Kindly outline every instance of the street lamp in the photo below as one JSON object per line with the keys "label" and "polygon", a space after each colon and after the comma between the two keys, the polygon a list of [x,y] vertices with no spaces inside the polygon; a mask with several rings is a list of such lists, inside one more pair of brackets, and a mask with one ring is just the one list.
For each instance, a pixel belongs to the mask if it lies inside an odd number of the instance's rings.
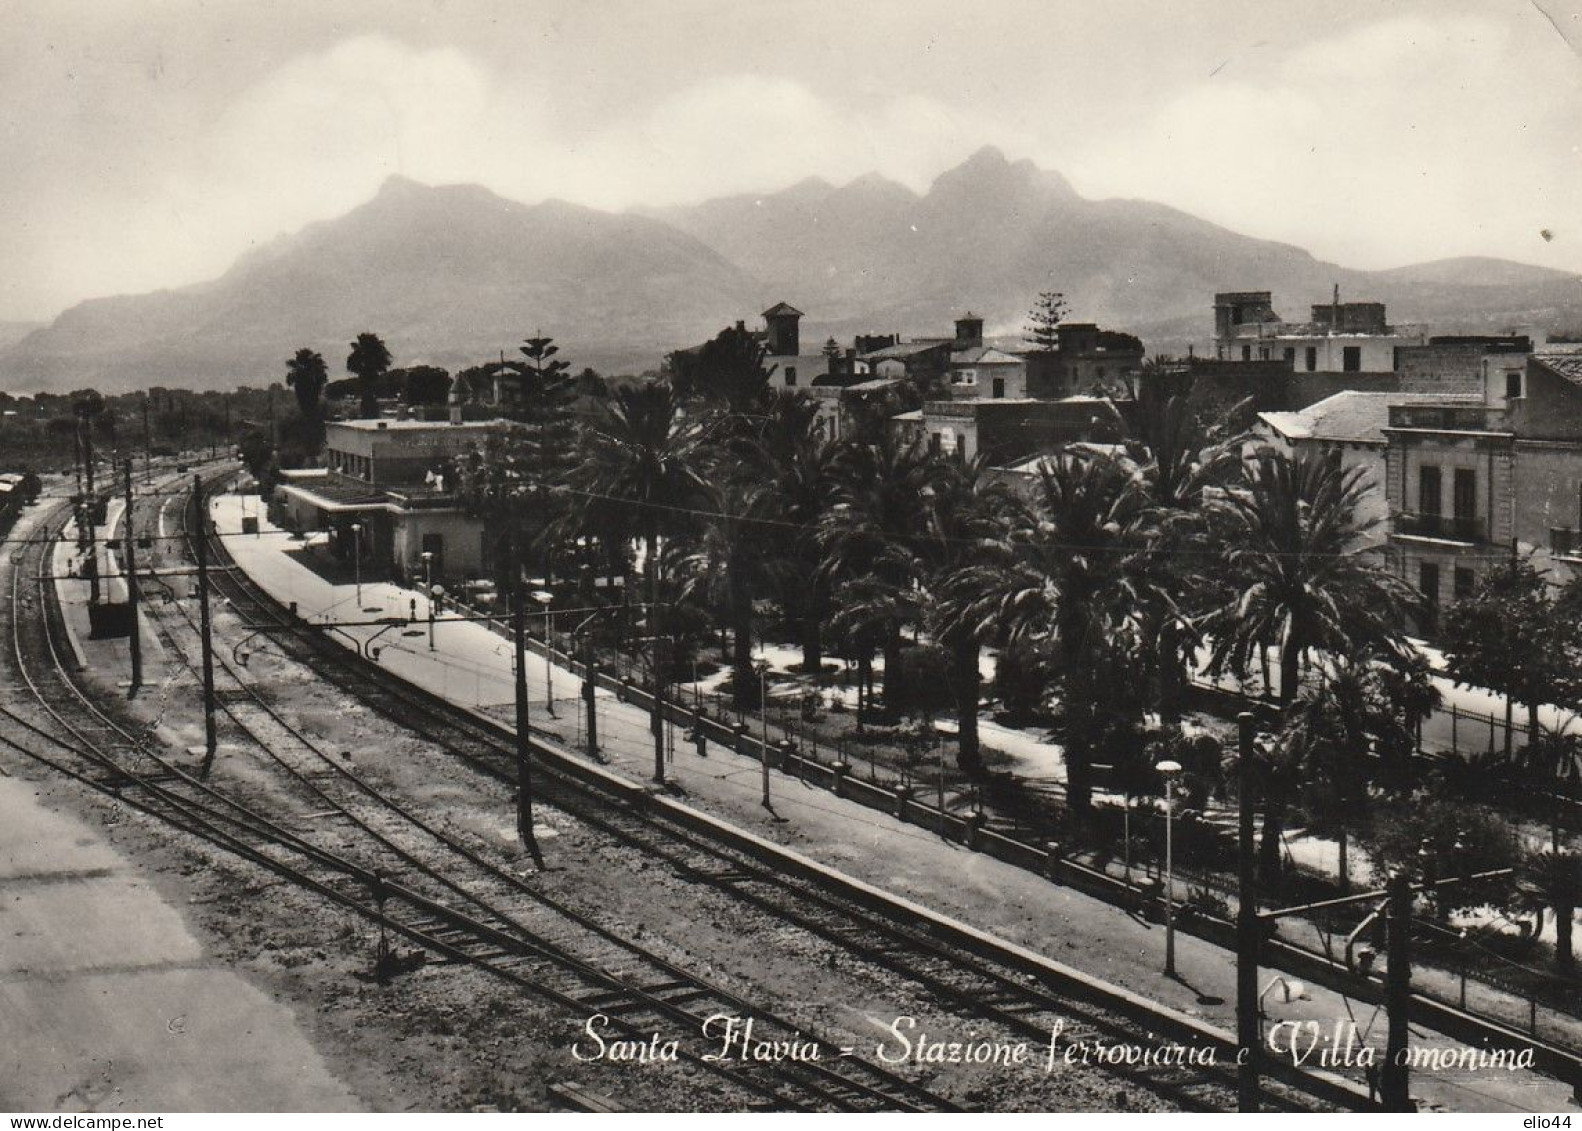
{"label": "street lamp", "polygon": [[1174,942],[1173,888],[1173,797],[1175,780],[1183,771],[1182,764],[1168,758],[1156,764],[1156,769],[1164,779],[1166,788],[1166,870],[1165,893],[1166,923],[1166,953],[1164,974],[1171,977],[1176,976]]}
{"label": "street lamp", "polygon": [[554,706],[552,653],[553,647],[553,615],[552,604],[554,597],[553,593],[547,590],[536,590],[531,594],[534,600],[546,608],[545,656],[547,713],[551,717],[557,717]]}
{"label": "street lamp", "polygon": [[354,535],[354,572],[356,587],[356,598],[359,611],[362,606],[362,599],[360,569],[360,555],[362,524],[354,522],[350,528]]}
{"label": "street lamp", "polygon": [[434,651],[434,618],[432,570],[433,553],[429,551],[423,551],[420,556],[424,566],[424,582],[425,592],[428,596],[429,649]]}

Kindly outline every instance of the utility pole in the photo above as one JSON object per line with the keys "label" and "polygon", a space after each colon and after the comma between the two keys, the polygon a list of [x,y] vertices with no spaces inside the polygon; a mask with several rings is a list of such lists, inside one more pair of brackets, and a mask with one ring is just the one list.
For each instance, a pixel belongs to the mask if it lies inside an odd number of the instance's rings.
{"label": "utility pole", "polygon": [[513,556],[511,601],[515,659],[515,713],[517,780],[517,819],[519,835],[539,870],[544,870],[544,862],[534,833],[531,806],[530,727],[526,664],[527,660],[524,605],[526,599],[521,578],[521,570]]}
{"label": "utility pole", "polygon": [[591,642],[584,655],[584,674],[582,693],[585,702],[587,721],[587,751],[589,755],[595,757],[599,754],[596,703],[596,692],[598,676],[598,668]]}
{"label": "utility pole", "polygon": [[1239,796],[1237,954],[1237,1022],[1238,1054],[1243,1057],[1238,1070],[1238,1112],[1258,1112],[1260,1105],[1259,1060],[1261,1055],[1258,994],[1260,927],[1257,916],[1255,829],[1253,801],[1254,785],[1254,715],[1248,711],[1238,715],[1239,735],[1239,761],[1238,774]]}
{"label": "utility pole", "polygon": [[1403,870],[1391,875],[1388,883],[1387,962],[1385,977],[1385,1003],[1388,1025],[1385,1059],[1381,1074],[1380,1099],[1386,1111],[1411,1112],[1416,1109],[1409,1096],[1409,1073],[1408,1064],[1410,980],[1410,936],[1413,894],[1410,879]]}
{"label": "utility pole", "polygon": [[86,493],[88,504],[86,520],[87,547],[89,566],[90,592],[90,604],[96,604],[101,600],[96,535],[96,526],[98,515],[98,502],[94,479],[94,457],[92,439],[92,422],[86,411],[82,417],[81,423],[83,442]]}
{"label": "utility pole", "polygon": [[654,740],[654,781],[661,786],[666,785],[665,764],[665,748],[662,695],[663,691],[663,679],[661,641],[659,631],[659,567],[656,538],[651,547],[654,551],[654,560],[647,563],[650,573],[650,606],[649,623],[652,639],[651,654],[654,673],[651,726]]}
{"label": "utility pole", "polygon": [[142,685],[142,661],[139,618],[139,586],[135,556],[134,507],[132,478],[133,474],[133,460],[129,456],[124,463],[125,514],[124,518],[125,566],[130,628],[129,637],[131,672],[130,695],[135,695]]}
{"label": "utility pole", "polygon": [[199,591],[204,713],[205,721],[205,754],[199,776],[206,780],[211,770],[217,747],[213,661],[209,603],[206,525],[200,475],[193,476],[193,500],[196,524],[194,539]]}
{"label": "utility pole", "polygon": [[151,455],[150,398],[148,393],[145,389],[142,396],[142,412],[144,439],[145,465],[145,485],[151,485],[152,481]]}

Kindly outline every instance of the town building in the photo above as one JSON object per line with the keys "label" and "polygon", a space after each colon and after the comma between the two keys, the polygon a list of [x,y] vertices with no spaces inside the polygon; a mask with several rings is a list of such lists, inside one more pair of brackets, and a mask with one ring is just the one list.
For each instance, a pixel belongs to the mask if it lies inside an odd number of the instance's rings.
{"label": "town building", "polygon": [[1260,411],[1254,433],[1258,443],[1274,447],[1296,458],[1326,458],[1336,460],[1344,469],[1360,468],[1368,488],[1358,518],[1371,525],[1368,542],[1381,545],[1386,541],[1389,504],[1385,491],[1387,435],[1392,405],[1461,403],[1476,404],[1480,398],[1470,395],[1441,397],[1430,394],[1407,394],[1344,390],[1299,411]]}
{"label": "town building", "polygon": [[1565,582],[1582,568],[1582,353],[1549,351],[1526,355],[1518,382],[1504,363],[1488,368],[1476,392],[1391,406],[1386,429],[1386,488],[1392,515],[1390,547],[1401,575],[1419,588],[1430,607],[1422,627],[1432,632],[1438,608],[1473,591],[1491,564],[1515,554],[1528,555],[1556,583]]}
{"label": "town building", "polygon": [[1079,394],[1116,394],[1124,392],[1127,379],[1140,370],[1145,356],[1142,342],[1132,334],[1102,329],[1091,323],[1062,323],[1055,329],[1056,347],[1052,350],[1028,350],[1025,354],[1028,371],[1028,395],[1042,399],[1056,399]]}
{"label": "town building", "polygon": [[[464,423],[453,401],[451,422],[368,418],[326,424],[326,468],[284,473],[270,500],[271,519],[279,525],[304,533],[326,531],[331,534],[330,553],[346,562],[357,556],[366,577],[381,575],[450,577],[482,575],[491,567],[482,520],[465,513],[450,469],[453,461],[513,426],[504,421]],[[431,555],[425,572],[424,553]]]}
{"label": "town building", "polygon": [[1215,359],[1224,362],[1277,361],[1288,363],[1295,373],[1343,373],[1365,383],[1368,374],[1396,374],[1401,368],[1401,351],[1428,343],[1420,328],[1391,326],[1386,320],[1385,304],[1373,302],[1340,302],[1338,285],[1331,303],[1312,304],[1307,322],[1287,322],[1272,307],[1272,291],[1224,292],[1215,294]]}

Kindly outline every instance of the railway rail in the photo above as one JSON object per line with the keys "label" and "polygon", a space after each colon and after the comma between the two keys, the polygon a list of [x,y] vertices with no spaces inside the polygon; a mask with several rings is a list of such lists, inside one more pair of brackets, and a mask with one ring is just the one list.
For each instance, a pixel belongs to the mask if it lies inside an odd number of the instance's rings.
{"label": "railway rail", "polygon": [[[1180,1017],[1129,998],[1120,1003],[1103,987],[1070,982],[1052,984],[1044,971],[1018,967],[984,955],[931,920],[898,912],[888,904],[837,890],[776,858],[724,840],[674,819],[665,806],[603,788],[541,732],[534,733],[536,800],[548,803],[693,882],[708,885],[773,918],[792,925],[863,962],[919,986],[944,1007],[1019,1035],[1047,1042],[1052,1028],[1063,1022],[1062,1040],[1069,1045],[1136,1043],[1140,1025],[1151,1035],[1203,1044],[1207,1027],[1181,1026]],[[301,631],[271,632],[284,652],[336,687],[481,772],[509,784],[515,781],[514,735],[506,726],[418,689],[293,620],[290,613],[237,570],[223,570],[210,578],[217,592],[254,624]],[[1235,1105],[1234,1049],[1221,1043],[1216,1067],[1114,1068],[1115,1075],[1173,1105],[1196,1110],[1224,1110]],[[1368,1106],[1362,1093],[1332,1079],[1270,1065],[1285,1078],[1270,1087],[1265,1102],[1276,1110]],[[210,560],[231,563],[221,538],[211,540]],[[190,533],[194,516],[189,508],[183,525]]]}
{"label": "railway rail", "polygon": [[[62,644],[63,621],[47,587],[46,549],[31,545],[14,561],[11,583],[10,661],[50,723],[47,728],[0,706],[9,734],[0,744],[337,904],[443,960],[470,964],[581,1017],[602,1013],[610,1035],[643,1043],[660,1023],[676,1026],[677,1058],[698,1073],[718,1078],[744,1106],[799,1110],[956,1110],[951,1100],[859,1056],[835,1060],[759,1062],[710,1058],[702,1024],[711,1014],[751,1015],[770,1033],[797,1032],[788,1022],[679,969],[633,943],[568,916],[524,922],[493,900],[475,893],[336,799],[334,806],[358,832],[310,839],[158,754],[158,743],[136,724],[100,707],[71,677]],[[348,773],[292,765],[283,757],[278,762],[307,794],[329,802],[335,796],[327,783],[366,792],[370,788]],[[528,895],[533,889],[455,841],[446,848],[494,881]],[[250,731],[261,722],[228,703],[239,724]],[[261,748],[284,746],[280,734],[256,734]],[[390,818],[420,828],[415,816],[389,806]],[[299,757],[312,747],[299,733]],[[256,701],[277,726],[290,727]],[[539,910],[556,910],[540,899]]]}

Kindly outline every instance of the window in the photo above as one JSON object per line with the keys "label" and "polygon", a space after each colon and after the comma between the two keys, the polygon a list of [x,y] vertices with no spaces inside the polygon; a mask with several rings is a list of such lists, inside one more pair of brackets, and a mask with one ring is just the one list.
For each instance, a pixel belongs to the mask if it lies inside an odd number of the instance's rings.
{"label": "window", "polygon": [[1475,573],[1472,569],[1464,567],[1455,567],[1453,577],[1453,592],[1456,600],[1463,600],[1472,596],[1476,583]]}
{"label": "window", "polygon": [[1439,467],[1435,465],[1422,465],[1419,472],[1419,512],[1426,516],[1439,516],[1442,512],[1441,489],[1441,476]]}
{"label": "window", "polygon": [[1305,371],[1312,372],[1316,371],[1317,361],[1317,347],[1310,346],[1305,348]]}
{"label": "window", "polygon": [[1270,351],[1268,347],[1259,347],[1259,360],[1264,361],[1270,360]]}
{"label": "window", "polygon": [[1344,346],[1343,351],[1343,372],[1361,372],[1361,346]]}
{"label": "window", "polygon": [[1522,398],[1522,373],[1516,369],[1505,373],[1506,388],[1505,395],[1508,399]]}
{"label": "window", "polygon": [[1423,596],[1425,603],[1423,614],[1423,626],[1425,631],[1433,632],[1437,625],[1437,614],[1439,603],[1439,568],[1437,564],[1428,562],[1421,562],[1419,566],[1419,589]]}
{"label": "window", "polygon": [[1241,348],[1241,361],[1251,361],[1251,345],[1243,345]]}
{"label": "window", "polygon": [[1283,359],[1294,366],[1296,357],[1296,351],[1295,347],[1285,347],[1283,353]]}
{"label": "window", "polygon": [[933,432],[931,438],[931,451],[937,455],[942,449],[942,434],[939,432]]}
{"label": "window", "polygon": [[971,369],[957,370],[953,375],[952,382],[959,385],[972,386],[976,385],[976,371]]}
{"label": "window", "polygon": [[1000,399],[1005,397],[1006,387],[1004,378],[997,377],[993,379],[993,387],[992,396],[996,399]]}
{"label": "window", "polygon": [[797,372],[795,367],[787,367],[785,371],[785,385],[789,388],[797,386]]}
{"label": "window", "polygon": [[1392,371],[1399,371],[1401,363],[1401,347],[1397,346],[1393,348],[1392,359]]}
{"label": "window", "polygon": [[1458,520],[1474,518],[1476,512],[1476,471],[1459,467],[1454,473],[1453,484],[1453,514]]}

